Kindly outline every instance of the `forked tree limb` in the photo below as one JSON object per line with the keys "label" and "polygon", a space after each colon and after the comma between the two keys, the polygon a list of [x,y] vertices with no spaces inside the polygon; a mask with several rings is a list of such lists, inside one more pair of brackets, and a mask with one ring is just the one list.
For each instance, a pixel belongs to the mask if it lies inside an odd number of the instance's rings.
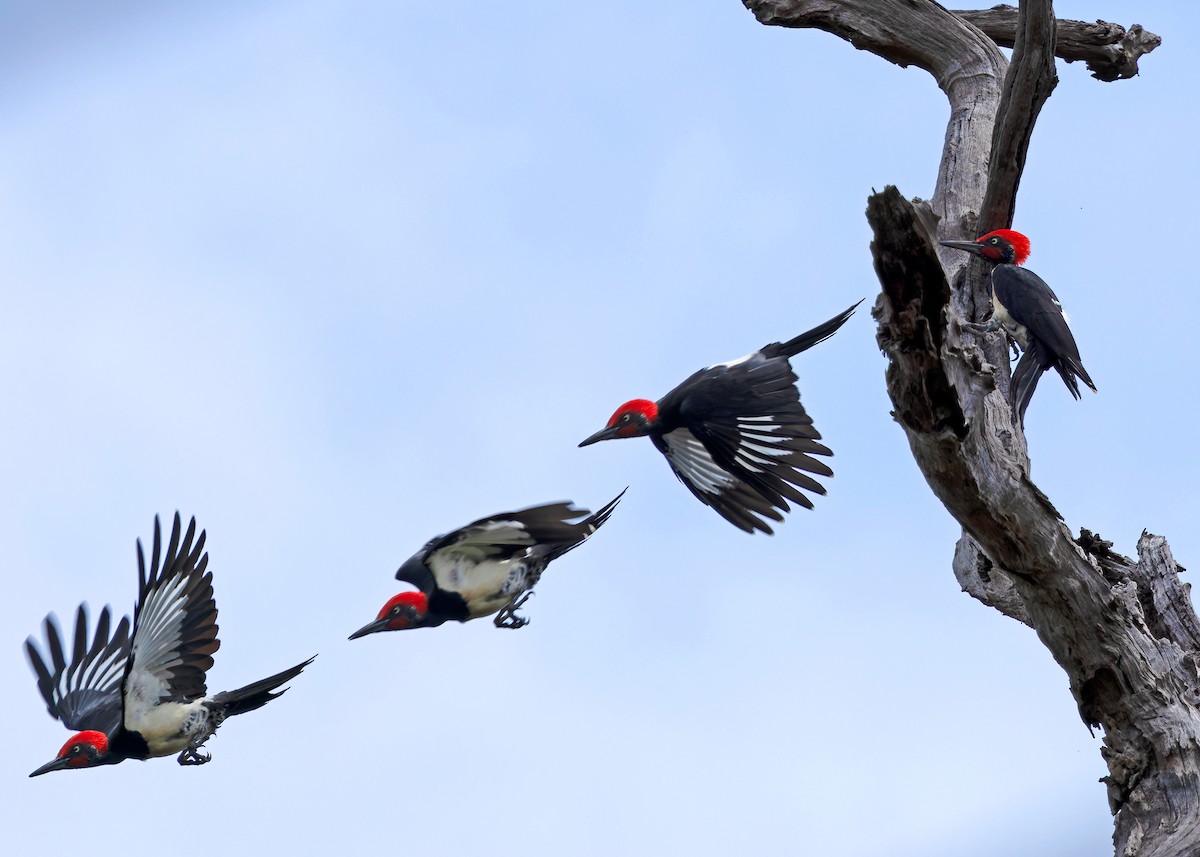
{"label": "forked tree limb", "polygon": [[[1054,55],[1069,62],[1083,61],[1096,79],[1107,82],[1131,78],[1139,73],[1138,61],[1161,44],[1161,37],[1134,23],[1127,30],[1122,26],[1099,20],[1092,23],[1062,19],[1056,21],[1057,37],[1054,43]],[[909,50],[901,39],[889,38],[880,30],[855,30],[856,18],[844,18],[840,8],[846,5],[833,0],[822,3],[812,3],[805,0],[743,0],[744,5],[753,12],[761,24],[789,27],[813,27],[838,35],[861,49],[865,49],[900,65],[924,65],[909,55]],[[950,13],[972,24],[1000,47],[1013,48],[1017,39],[1019,9],[1010,5],[998,5],[985,10],[956,10]],[[896,9],[880,9],[885,21]]]}
{"label": "forked tree limb", "polygon": [[[955,553],[955,574],[970,594],[1033,628],[1067,674],[1082,718],[1090,726],[1102,726],[1110,806],[1115,816],[1114,840],[1120,857],[1163,857],[1200,852],[1200,624],[1164,539],[1142,533],[1136,562],[1112,553],[1108,543],[1085,530],[1075,540],[1049,499],[1032,483],[1024,435],[1007,400],[1008,356],[1004,337],[972,334],[960,324],[984,315],[990,302],[985,267],[939,248],[938,238],[960,238],[1009,224],[1033,126],[1055,82],[1053,56],[1064,49],[1049,0],[1029,0],[1012,21],[1013,61],[1008,65],[990,35],[928,0],[742,0],[763,23],[823,29],[895,63],[920,66],[931,73],[950,101],[951,113],[935,191],[930,202],[908,201],[893,187],[869,197],[867,215],[874,234],[872,253],[883,291],[875,308],[879,344],[889,359],[886,381],[895,417],[929,486],[965,531]],[[1145,33],[1146,51],[1158,44],[1157,38]]]}
{"label": "forked tree limb", "polygon": [[914,458],[936,496],[965,529],[955,555],[956,570],[975,596],[1032,627],[1066,673],[1083,721],[1103,728],[1109,802],[1116,821],[1115,838],[1120,855],[1177,855],[1195,853],[1200,837],[1200,623],[1164,538],[1142,534],[1137,563],[1111,552],[1109,544],[1085,530],[1076,541],[1050,502],[1029,478],[1027,456],[1008,401],[993,383],[993,368],[949,310],[949,288],[919,207],[890,187],[870,198],[867,215],[875,236],[872,249],[883,292],[875,308],[879,342],[889,359],[886,384]]}

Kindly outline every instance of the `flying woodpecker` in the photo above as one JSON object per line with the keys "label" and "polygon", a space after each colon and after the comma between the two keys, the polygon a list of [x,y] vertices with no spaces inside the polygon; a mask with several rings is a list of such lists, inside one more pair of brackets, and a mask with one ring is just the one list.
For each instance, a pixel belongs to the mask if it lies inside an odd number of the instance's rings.
{"label": "flying woodpecker", "polygon": [[51,716],[78,733],[65,743],[55,758],[31,773],[31,777],[59,770],[77,769],[177,754],[180,765],[204,765],[212,756],[200,748],[227,717],[258,709],[285,691],[271,692],[298,675],[313,659],[237,690],[208,695],[204,679],[219,646],[217,618],[203,530],[196,539],[194,518],[181,540],[181,521],[177,512],[166,553],[162,556],[159,520],[156,516],[151,566],[147,576],[142,544],[138,540],[139,591],[131,631],[129,617],[124,617],[110,633],[111,613],[107,605],[101,613],[90,646],[86,603],[78,607],[73,644],[69,663],[56,616],[52,612],[44,620],[46,655],[31,635],[26,642],[26,653]]}
{"label": "flying woodpecker", "polygon": [[1037,274],[1021,267],[1030,254],[1030,241],[1026,236],[1013,230],[1002,229],[987,233],[974,241],[940,241],[941,246],[963,250],[983,258],[993,266],[991,274],[993,312],[991,320],[985,325],[967,324],[968,328],[993,332],[1003,327],[1024,352],[1013,373],[1011,395],[1020,422],[1023,427],[1024,416],[1042,374],[1052,368],[1056,369],[1074,399],[1082,398],[1077,380],[1081,380],[1094,392],[1098,390],[1082,364],[1078,348],[1059,300],[1051,288]]}
{"label": "flying woodpecker", "polygon": [[800,489],[823,495],[826,488],[802,471],[828,477],[833,471],[813,455],[830,456],[833,452],[819,441],[821,437],[801,403],[790,358],[831,337],[850,317],[861,301],[830,320],[786,342],[769,344],[742,358],[699,370],[656,402],[638,398],[619,406],[605,427],[580,443],[580,447],[610,439],[648,436],[667,459],[674,473],[700,500],[743,531],[773,533],[764,519],[782,521],[791,501],[810,509],[813,503]]}
{"label": "flying woodpecker", "polygon": [[[515,613],[533,594],[532,590],[549,563],[578,546],[605,523],[625,491],[595,513],[573,507],[570,501],[536,506],[514,512],[505,512],[480,519],[452,532],[435,537],[401,566],[394,577],[416,586],[418,591],[403,591],[389,600],[378,613],[377,618],[349,636],[351,640],[378,632],[437,626],[452,620],[463,622],[497,613],[494,624],[502,628],[521,628],[530,621]],[[570,521],[583,517],[577,524]]]}

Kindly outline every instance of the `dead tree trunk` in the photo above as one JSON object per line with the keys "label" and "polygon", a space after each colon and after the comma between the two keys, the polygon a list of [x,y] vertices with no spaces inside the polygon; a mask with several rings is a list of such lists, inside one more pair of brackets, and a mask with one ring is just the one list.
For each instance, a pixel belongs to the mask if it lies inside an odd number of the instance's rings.
{"label": "dead tree trunk", "polygon": [[[1025,438],[1007,401],[1009,351],[1003,334],[977,334],[960,328],[961,320],[981,321],[990,310],[986,270],[957,252],[942,253],[938,238],[964,239],[1010,224],[1020,177],[1038,112],[1056,84],[1055,57],[1085,61],[1097,79],[1112,81],[1136,75],[1138,59],[1161,41],[1135,24],[1129,31],[1109,24],[1055,21],[1050,0],[1027,0],[1019,11],[1007,6],[979,12],[951,12],[928,0],[742,0],[763,24],[822,29],[896,64],[918,66],[931,73],[952,107],[936,186],[930,201],[907,200],[892,186],[868,198],[867,216],[875,235],[871,250],[883,291],[875,307],[879,344],[889,359],[886,380],[896,419],[906,433],[914,458],[935,494],[964,529],[952,563],[956,576],[969,594],[1032,627],[1066,673],[1085,724],[1101,727],[1116,851],[1122,857],[1164,857],[1200,853],[1200,624],[1164,538],[1142,533],[1136,562],[1109,552],[1109,544],[1086,530],[1075,540],[1050,501],[1031,480]],[[1014,46],[1011,66],[996,45]]]}

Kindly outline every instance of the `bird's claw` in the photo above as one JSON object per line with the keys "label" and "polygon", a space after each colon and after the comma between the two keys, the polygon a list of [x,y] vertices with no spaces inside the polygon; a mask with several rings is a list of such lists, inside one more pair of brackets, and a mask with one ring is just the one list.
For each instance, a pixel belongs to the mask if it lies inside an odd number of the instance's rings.
{"label": "bird's claw", "polygon": [[[990,334],[1001,330],[1001,325],[998,319],[993,315],[986,323],[979,323],[967,321],[960,322],[960,328],[967,331],[978,334]],[[1013,359],[1017,358],[1022,354],[1019,342],[1005,330],[1007,343],[1012,352]]]}
{"label": "bird's claw", "polygon": [[208,763],[211,759],[211,753],[198,747],[188,747],[178,756],[178,763],[181,765],[202,765]]}
{"label": "bird's claw", "polygon": [[995,333],[1000,327],[998,320],[993,316],[987,323],[979,323],[967,321],[962,321],[959,326],[965,330],[975,333]]}
{"label": "bird's claw", "polygon": [[520,607],[534,594],[532,590],[528,590],[519,597],[515,598],[499,611],[493,624],[499,628],[517,629],[529,624],[530,620],[516,614],[516,610]]}

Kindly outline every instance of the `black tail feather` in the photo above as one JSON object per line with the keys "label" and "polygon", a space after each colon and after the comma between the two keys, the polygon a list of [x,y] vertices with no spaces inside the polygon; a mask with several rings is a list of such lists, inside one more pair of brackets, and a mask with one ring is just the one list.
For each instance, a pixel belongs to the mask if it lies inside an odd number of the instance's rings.
{"label": "black tail feather", "polygon": [[822,324],[780,345],[781,351],[785,356],[790,357],[809,349],[832,336],[851,316],[863,300],[860,300],[843,312]]}
{"label": "black tail feather", "polygon": [[1095,393],[1096,387],[1080,363],[1072,364],[1061,359],[1055,360],[1047,360],[1037,342],[1031,342],[1030,347],[1024,352],[1013,373],[1011,383],[1011,399],[1022,427],[1024,427],[1024,417],[1042,374],[1052,368],[1056,369],[1068,390],[1076,400],[1082,398],[1078,381],[1082,380]]}
{"label": "black tail feather", "polygon": [[291,668],[238,689],[219,693],[213,696],[211,702],[221,706],[226,716],[232,716],[257,709],[284,693],[287,689],[272,693],[277,688],[299,675],[304,669],[315,660],[315,656]]}
{"label": "black tail feather", "polygon": [[603,507],[576,525],[579,535],[578,540],[568,543],[561,543],[553,546],[546,554],[548,562],[558,558],[580,545],[605,523],[627,490],[626,488],[612,500]]}
{"label": "black tail feather", "polygon": [[1057,367],[1059,373],[1076,399],[1081,398],[1076,377],[1081,380],[1094,392],[1099,392],[1092,380],[1080,362],[1075,362],[1068,365],[1061,360]]}
{"label": "black tail feather", "polygon": [[1039,349],[1031,343],[1031,347],[1024,352],[1013,373],[1011,381],[1010,397],[1022,428],[1024,427],[1024,417],[1042,374],[1050,368],[1042,360]]}

